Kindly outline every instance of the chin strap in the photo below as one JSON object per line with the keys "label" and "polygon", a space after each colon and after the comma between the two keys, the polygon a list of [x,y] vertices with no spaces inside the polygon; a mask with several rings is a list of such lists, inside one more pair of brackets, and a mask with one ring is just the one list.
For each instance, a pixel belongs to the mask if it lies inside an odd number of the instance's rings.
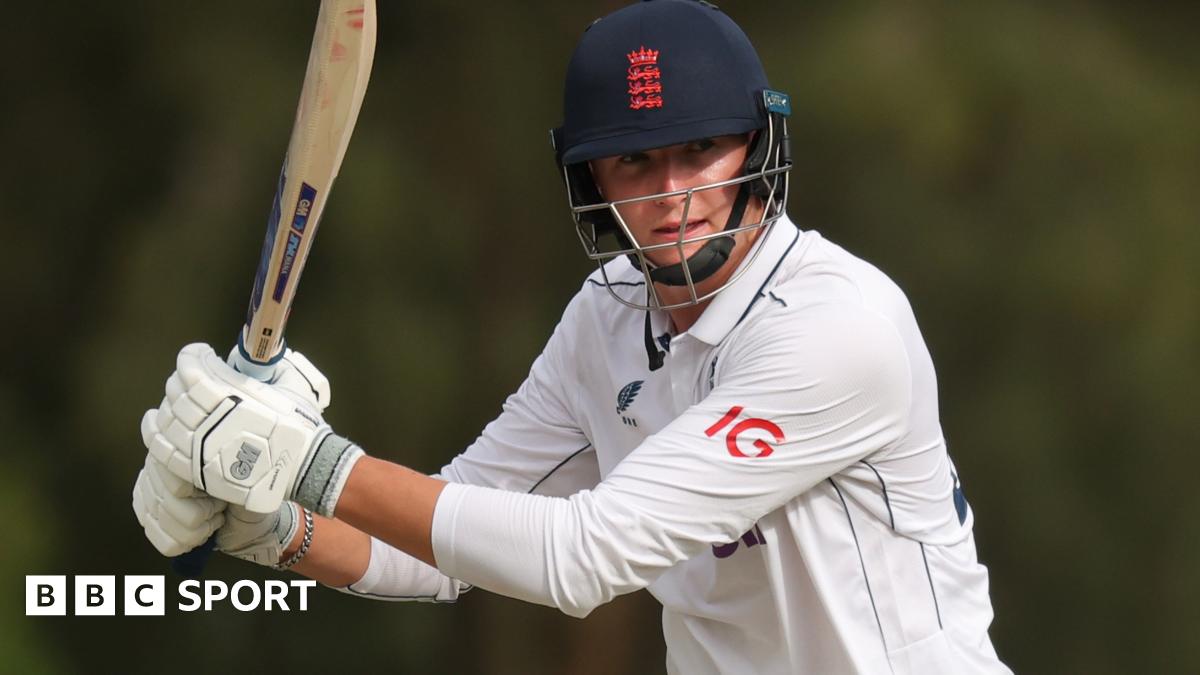
{"label": "chin strap", "polygon": [[[652,281],[670,286],[687,286],[689,276],[683,271],[686,263],[693,284],[701,282],[715,274],[727,261],[735,243],[733,236],[712,238],[684,262],[656,268],[650,271],[649,275]],[[740,188],[723,231],[730,231],[740,226],[750,194],[747,184],[743,183]],[[630,261],[637,269],[641,270],[637,257],[630,254]]]}
{"label": "chin strap", "polygon": [[[693,284],[699,283],[715,274],[727,261],[735,243],[732,236],[712,238],[695,253],[684,262],[653,269],[649,274],[651,281],[671,286],[685,286],[689,283],[683,267],[686,263]],[[644,341],[648,359],[649,371],[656,371],[664,365],[664,355],[658,348],[652,335],[650,310],[646,310],[644,329]],[[723,231],[730,231],[740,226],[750,195],[750,191],[744,183],[740,188]],[[627,257],[637,269],[641,270],[637,257],[631,254]],[[647,293],[654,292],[648,288]]]}

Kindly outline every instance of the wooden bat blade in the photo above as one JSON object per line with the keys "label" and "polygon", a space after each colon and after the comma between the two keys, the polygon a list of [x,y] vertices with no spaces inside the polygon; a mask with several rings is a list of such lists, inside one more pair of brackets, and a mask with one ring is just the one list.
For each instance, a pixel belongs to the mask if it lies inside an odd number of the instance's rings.
{"label": "wooden bat blade", "polygon": [[283,333],[298,283],[331,188],[345,154],[364,97],[373,60],[377,26],[375,0],[323,0],[321,6],[290,142],[280,175],[239,346],[243,359],[262,366],[270,363],[282,352]]}
{"label": "wooden bat blade", "polygon": [[[275,362],[282,354],[284,329],[300,277],[328,196],[347,148],[363,100],[373,60],[377,22],[375,0],[322,0],[292,133],[278,182],[244,326],[239,336],[235,365],[243,372],[264,381],[271,379]],[[183,576],[199,576],[215,544],[215,536],[202,546],[172,560],[172,567]]]}

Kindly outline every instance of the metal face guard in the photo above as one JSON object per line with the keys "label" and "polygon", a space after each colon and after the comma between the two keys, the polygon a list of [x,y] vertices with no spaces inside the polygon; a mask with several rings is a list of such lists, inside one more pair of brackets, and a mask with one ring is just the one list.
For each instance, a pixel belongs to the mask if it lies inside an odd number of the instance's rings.
{"label": "metal face guard", "polygon": [[[787,197],[790,157],[786,156],[785,144],[778,142],[777,133],[786,138],[786,126],[777,129],[773,118],[766,128],[769,157],[758,170],[736,178],[685,189],[620,200],[585,204],[576,204],[569,169],[563,168],[571,210],[579,238],[589,259],[596,261],[609,293],[621,304],[640,310],[668,310],[694,305],[709,299],[735,282],[756,258],[761,246],[755,245],[742,267],[723,284],[703,294],[698,293],[696,286],[703,279],[693,279],[693,262],[705,249],[695,252],[690,260],[684,257],[685,247],[690,244],[708,242],[723,238],[731,239],[739,233],[762,229],[760,241],[774,223],[783,215]],[[686,238],[686,228],[693,195],[698,192],[723,188],[740,184],[740,190],[756,193],[765,204],[758,222],[744,224],[741,209],[734,209],[737,222],[728,222],[722,231]],[[624,205],[668,198],[684,196],[684,207],[676,241],[643,246],[636,239],[617,208]],[[648,253],[673,248],[679,251],[684,282],[678,285],[688,287],[688,300],[665,305],[657,291],[652,273],[660,268],[647,258]],[[648,289],[645,304],[631,301],[616,293],[605,269],[605,262],[624,255],[642,272]],[[595,215],[599,211],[607,211],[616,227],[597,226]]]}

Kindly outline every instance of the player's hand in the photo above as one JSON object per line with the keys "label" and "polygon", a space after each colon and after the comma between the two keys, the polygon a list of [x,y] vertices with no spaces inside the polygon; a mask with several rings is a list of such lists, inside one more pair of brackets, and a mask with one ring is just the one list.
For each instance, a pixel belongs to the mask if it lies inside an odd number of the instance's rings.
{"label": "player's hand", "polygon": [[146,412],[141,425],[143,440],[153,458],[165,465],[170,472],[207,494],[260,514],[274,514],[293,493],[295,480],[308,455],[330,431],[319,414],[330,398],[327,380],[309,361],[293,351],[277,366],[282,369],[273,384],[262,383],[231,368],[205,343],[184,346],[177,358],[177,370],[166,381],[166,395],[158,409]]}
{"label": "player's hand", "polygon": [[234,557],[265,566],[277,565],[286,546],[293,539],[300,524],[299,509],[293,502],[284,502],[277,512],[266,514],[260,514],[232,504],[227,508],[225,524],[217,531],[216,549]]}
{"label": "player's hand", "polygon": [[172,557],[196,548],[216,532],[216,549],[232,556],[267,566],[277,564],[286,545],[294,536],[299,522],[296,505],[286,501],[275,514],[257,514],[209,496],[199,491],[189,482],[177,477],[151,456],[148,456],[135,484],[133,494],[133,508],[147,538],[162,555]]}
{"label": "player's hand", "polygon": [[201,545],[224,524],[226,504],[197,490],[191,483],[176,476],[148,454],[133,488],[132,501],[133,510],[149,541],[164,556],[178,556]]}
{"label": "player's hand", "polygon": [[[287,348],[282,357],[273,367],[273,377],[268,383],[303,401],[322,412],[326,410],[331,400],[331,390],[329,382],[325,375],[300,352]],[[236,368],[238,349],[235,345],[226,359],[226,363]]]}

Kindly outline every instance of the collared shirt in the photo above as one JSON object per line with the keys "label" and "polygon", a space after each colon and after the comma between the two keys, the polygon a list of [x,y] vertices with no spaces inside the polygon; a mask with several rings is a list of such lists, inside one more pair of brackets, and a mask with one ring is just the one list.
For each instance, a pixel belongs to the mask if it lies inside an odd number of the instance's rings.
{"label": "collared shirt", "polygon": [[[441,472],[448,484],[434,512],[433,547],[440,570],[467,583],[581,616],[619,594],[645,587],[662,603],[669,673],[1006,673],[986,634],[992,617],[985,568],[976,561],[972,516],[939,429],[935,372],[906,297],[882,272],[819,236],[782,219],[756,243],[742,276],[716,296],[690,330],[671,336],[666,313],[653,312],[650,326],[666,356],[661,368],[650,371],[644,341],[645,315],[612,299],[599,272],[586,279],[525,382],[479,439]],[[615,291],[645,298],[641,274],[621,258],[605,269]]]}

